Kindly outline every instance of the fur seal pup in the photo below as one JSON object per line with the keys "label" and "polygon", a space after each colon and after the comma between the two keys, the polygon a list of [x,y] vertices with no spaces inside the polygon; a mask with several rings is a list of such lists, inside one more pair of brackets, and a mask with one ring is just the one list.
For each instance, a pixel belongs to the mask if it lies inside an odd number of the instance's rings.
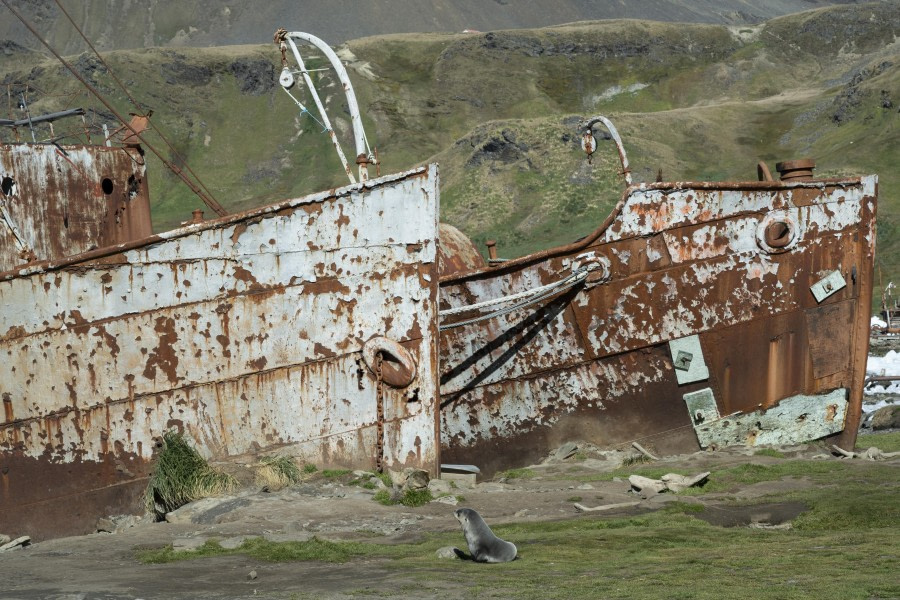
{"label": "fur seal pup", "polygon": [[499,563],[511,561],[517,559],[517,547],[512,543],[498,538],[491,530],[476,510],[465,508],[455,510],[454,514],[462,527],[472,559],[477,562]]}

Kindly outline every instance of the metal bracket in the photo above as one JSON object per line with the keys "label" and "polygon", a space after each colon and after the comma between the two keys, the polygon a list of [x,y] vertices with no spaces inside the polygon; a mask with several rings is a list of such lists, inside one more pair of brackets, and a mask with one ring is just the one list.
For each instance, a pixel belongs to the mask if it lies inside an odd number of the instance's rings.
{"label": "metal bracket", "polygon": [[810,289],[818,304],[846,286],[846,282],[839,270],[835,270],[830,273],[811,286]]}
{"label": "metal bracket", "polygon": [[677,355],[674,361],[674,368],[680,370],[685,371],[689,371],[691,362],[693,357],[692,353],[679,350]]}
{"label": "metal bracket", "polygon": [[687,407],[694,427],[717,420],[721,417],[711,388],[705,388],[700,390],[682,395]]}
{"label": "metal bracket", "polygon": [[669,344],[676,376],[679,385],[709,379],[709,372],[705,363],[698,335],[693,335],[684,338],[670,341]]}

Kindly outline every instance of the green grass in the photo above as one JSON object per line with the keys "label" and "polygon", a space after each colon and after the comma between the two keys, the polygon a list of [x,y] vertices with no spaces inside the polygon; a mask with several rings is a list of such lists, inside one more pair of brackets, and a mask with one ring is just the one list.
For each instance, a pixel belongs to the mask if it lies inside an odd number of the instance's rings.
{"label": "green grass", "polygon": [[860,435],[857,440],[856,449],[866,449],[870,447],[876,447],[885,452],[896,452],[900,451],[900,431],[896,432]]}
{"label": "green grass", "polygon": [[241,554],[271,562],[306,561],[316,561],[338,563],[346,562],[353,557],[375,553],[381,549],[377,546],[352,542],[332,542],[315,538],[304,542],[272,542],[259,537],[246,540],[237,549],[225,549],[215,540],[208,541],[195,551],[175,551],[170,544],[162,548],[137,551],[137,560],[149,564],[160,564],[178,561],[218,556]]}
{"label": "green grass", "polygon": [[515,479],[530,479],[536,476],[536,474],[534,470],[527,468],[520,468],[518,469],[512,469],[502,472],[501,476],[508,480]]}
{"label": "green grass", "polygon": [[[213,557],[225,554],[244,554],[266,561],[323,561],[348,564],[334,567],[364,578],[367,568],[385,572],[392,582],[391,589],[349,587],[344,593],[388,597],[396,590],[407,589],[418,594],[486,598],[599,598],[638,600],[669,598],[712,600],[841,598],[851,600],[898,597],[900,589],[895,570],[900,554],[895,525],[900,521],[900,479],[897,466],[883,463],[832,459],[828,460],[781,460],[768,464],[742,464],[713,471],[706,486],[696,493],[724,492],[714,500],[685,497],[651,512],[621,517],[591,514],[571,515],[562,520],[491,525],[497,536],[516,543],[521,559],[501,566],[435,559],[437,548],[464,544],[459,531],[427,534],[421,543],[392,544],[333,543],[316,540],[300,543],[275,543],[253,538],[236,550],[226,551],[212,541],[196,552],[173,552],[171,547],[139,552],[139,559],[148,563]],[[752,502],[729,499],[728,492],[755,483],[786,478],[804,478],[811,484],[797,490],[754,499],[753,504],[792,501],[809,508],[793,520],[791,530],[762,530],[743,527],[721,528],[697,518],[709,510],[735,510]],[[650,465],[631,470],[655,478],[673,469]],[[881,442],[897,440],[890,434],[871,436]]]}
{"label": "green grass", "polygon": [[324,469],[321,471],[321,475],[326,478],[339,478],[349,474],[352,472],[350,469]]}
{"label": "green grass", "polygon": [[422,490],[406,490],[398,500],[392,500],[390,490],[381,490],[372,497],[374,501],[386,506],[401,504],[408,507],[417,507],[422,506],[432,501],[434,498],[432,492],[426,488]]}
{"label": "green grass", "polygon": [[[388,597],[396,590],[407,589],[417,594],[487,598],[566,599],[593,598],[641,600],[664,598],[712,600],[841,598],[851,600],[898,597],[900,589],[895,571],[900,549],[896,534],[898,477],[896,466],[833,463],[852,468],[829,471],[802,466],[797,470],[832,482],[787,496],[805,502],[810,509],[795,520],[792,530],[759,530],[742,527],[724,528],[710,525],[696,517],[705,507],[689,500],[672,503],[656,511],[623,518],[585,514],[557,521],[513,523],[491,526],[496,535],[516,543],[521,559],[504,565],[482,565],[469,562],[439,560],[433,555],[439,547],[464,543],[458,531],[428,535],[422,543],[395,545],[326,542],[274,543],[259,539],[249,540],[237,550],[226,551],[212,541],[195,553],[173,553],[171,547],[138,553],[143,562],[163,562],[242,553],[264,561],[314,560],[348,564],[334,567],[364,578],[367,568],[386,572],[392,583],[390,589],[350,587],[343,592]],[[744,471],[723,470],[751,480],[760,479],[759,469]],[[784,473],[780,463],[768,469]]]}
{"label": "green grass", "polygon": [[373,495],[373,501],[383,505],[388,506],[396,504],[391,498],[391,494],[389,490],[381,490]]}
{"label": "green grass", "polygon": [[754,452],[754,456],[765,456],[773,458],[786,458],[786,455],[779,451],[773,448],[760,448]]}

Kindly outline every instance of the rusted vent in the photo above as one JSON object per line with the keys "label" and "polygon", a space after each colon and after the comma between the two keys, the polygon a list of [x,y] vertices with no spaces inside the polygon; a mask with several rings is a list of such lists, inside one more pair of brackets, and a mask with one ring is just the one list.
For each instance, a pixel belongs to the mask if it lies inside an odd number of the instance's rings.
{"label": "rusted vent", "polygon": [[489,259],[496,260],[497,258],[496,241],[492,240],[487,240],[486,242],[487,250],[488,248]]}
{"label": "rusted vent", "polygon": [[776,169],[779,173],[782,181],[799,179],[803,180],[812,178],[816,162],[812,159],[799,159],[797,160],[784,161],[776,164]]}
{"label": "rusted vent", "polygon": [[783,248],[788,245],[793,238],[793,232],[790,224],[785,221],[773,221],[766,226],[765,231],[765,241],[767,245],[773,248]]}
{"label": "rusted vent", "polygon": [[794,218],[788,211],[778,210],[770,213],[761,220],[757,229],[757,241],[760,248],[770,254],[784,252],[795,246],[798,241],[800,234]]}

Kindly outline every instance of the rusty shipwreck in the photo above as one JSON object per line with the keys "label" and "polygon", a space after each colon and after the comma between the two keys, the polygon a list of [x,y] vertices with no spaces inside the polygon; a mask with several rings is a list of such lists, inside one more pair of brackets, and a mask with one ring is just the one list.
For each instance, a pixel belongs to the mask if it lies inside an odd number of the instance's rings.
{"label": "rusty shipwreck", "polygon": [[566,440],[585,439],[606,447],[638,441],[664,454],[735,445],[790,444],[831,436],[847,447],[854,445],[860,417],[868,342],[875,240],[876,176],[814,180],[812,160],[779,162],[781,181],[774,181],[766,164],[758,164],[759,181],[632,183],[625,149],[611,121],[597,116],[583,128],[585,150],[594,151],[593,125],[604,124],[615,142],[627,186],[611,215],[591,234],[578,242],[470,272],[441,278],[440,372],[442,461],[478,464],[489,472],[513,464],[530,464]]}
{"label": "rusty shipwreck", "polygon": [[[285,453],[315,464],[372,469],[423,468],[436,475],[442,463],[474,464],[485,473],[534,462],[563,441],[580,438],[605,447],[636,441],[662,454],[737,444],[791,443],[837,435],[837,443],[853,445],[860,416],[872,287],[877,178],[815,179],[807,162],[788,163],[779,182],[761,164],[759,181],[632,183],[623,144],[611,122],[598,116],[582,128],[587,152],[594,152],[593,126],[605,124],[621,158],[627,186],[612,213],[584,240],[513,260],[484,262],[464,235],[438,224],[438,181],[436,165],[369,180],[366,169],[374,160],[361,128],[352,88],[336,56],[312,35],[280,31],[283,88],[289,92],[296,74],[308,78],[294,39],[318,45],[339,74],[353,115],[359,182],[327,126],[351,181],[350,186],[152,234],[140,127],[130,122],[120,145],[5,144],[0,150],[0,375],[0,521],[37,538],[89,532],[98,516],[137,510],[160,436],[172,428],[185,432],[206,456],[225,457],[254,452]],[[285,66],[289,50],[301,68]]]}

